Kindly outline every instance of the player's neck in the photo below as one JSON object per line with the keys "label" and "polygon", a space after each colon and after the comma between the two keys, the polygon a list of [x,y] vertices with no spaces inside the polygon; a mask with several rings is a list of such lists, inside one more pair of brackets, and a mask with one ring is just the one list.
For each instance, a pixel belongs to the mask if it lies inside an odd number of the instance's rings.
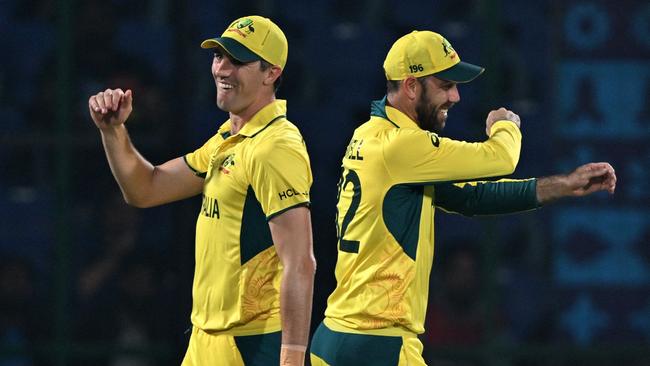
{"label": "player's neck", "polygon": [[388,105],[400,111],[408,116],[412,121],[417,121],[417,115],[415,110],[415,106],[406,98],[402,96],[398,93],[392,93],[387,95],[387,105]]}
{"label": "player's neck", "polygon": [[263,108],[269,104],[275,101],[275,95],[271,95],[270,97],[266,98],[260,98],[240,112],[230,112],[231,130],[231,135],[237,134],[244,126],[247,123]]}

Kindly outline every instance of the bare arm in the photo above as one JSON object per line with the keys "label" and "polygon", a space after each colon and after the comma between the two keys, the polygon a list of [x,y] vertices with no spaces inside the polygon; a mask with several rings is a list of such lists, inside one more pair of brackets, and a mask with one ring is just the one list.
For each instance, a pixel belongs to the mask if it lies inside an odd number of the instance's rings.
{"label": "bare arm", "polygon": [[158,166],[153,165],[140,155],[131,142],[124,124],[132,111],[133,94],[129,89],[125,93],[120,89],[108,89],[90,97],[89,102],[89,109],[91,117],[101,133],[102,141],[109,165],[126,201],[130,204],[139,207],[150,207],[178,200],[199,194],[202,190],[203,180],[193,174],[182,158],[176,158]]}
{"label": "bare arm", "polygon": [[591,163],[583,165],[575,169],[572,173],[565,175],[558,175],[540,178],[537,181],[537,199],[540,204],[545,204],[563,197],[580,197],[588,195],[598,191],[608,191],[611,195],[615,191],[617,179],[613,168],[609,163],[602,162],[598,163]]}
{"label": "bare arm", "polygon": [[276,250],[284,267],[280,293],[280,301],[282,325],[282,334],[281,365],[304,365],[305,350],[308,342],[311,315],[314,276],[316,265],[313,250],[311,221],[309,208],[303,207],[298,207],[289,210],[271,219],[269,225]]}

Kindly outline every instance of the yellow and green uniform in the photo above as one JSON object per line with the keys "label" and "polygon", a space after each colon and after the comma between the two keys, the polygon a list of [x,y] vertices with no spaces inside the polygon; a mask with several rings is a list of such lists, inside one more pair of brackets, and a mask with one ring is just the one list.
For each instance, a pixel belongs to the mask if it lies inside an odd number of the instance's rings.
{"label": "yellow and green uniform", "polygon": [[[404,348],[415,335],[422,333],[428,297],[429,277],[434,251],[434,212],[436,206],[467,215],[513,212],[537,207],[535,192],[536,180],[462,183],[457,182],[511,174],[518,162],[522,133],[511,121],[499,121],[492,126],[490,139],[482,143],[471,143],[445,138],[419,128],[416,123],[400,111],[386,105],[386,98],[372,103],[371,119],[356,129],[343,159],[337,207],[338,256],[335,272],[338,285],[329,298],[324,321],[312,340],[312,355],[331,365],[345,365],[344,358],[360,356],[348,350],[342,345],[336,349],[325,345],[332,344],[331,334],[341,333],[377,336],[372,342],[399,339]],[[417,347],[411,346],[400,351],[410,358],[420,358]]]}
{"label": "yellow and green uniform", "polygon": [[282,266],[274,247],[267,220],[291,208],[309,204],[309,192],[312,181],[309,159],[303,139],[297,128],[286,119],[286,101],[277,100],[262,108],[236,135],[231,135],[231,122],[226,120],[217,133],[200,148],[184,157],[187,164],[197,175],[204,177],[203,198],[196,225],[195,272],[193,287],[193,306],[191,316],[193,327],[212,335],[249,336],[280,331],[280,287]]}

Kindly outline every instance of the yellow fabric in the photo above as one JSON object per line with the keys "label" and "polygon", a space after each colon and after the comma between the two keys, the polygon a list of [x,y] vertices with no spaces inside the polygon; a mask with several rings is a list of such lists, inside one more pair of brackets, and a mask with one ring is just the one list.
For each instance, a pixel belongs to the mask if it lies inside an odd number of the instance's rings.
{"label": "yellow fabric", "polygon": [[397,40],[393,45],[389,51],[383,65],[387,80],[403,80],[409,76],[420,77],[433,74],[448,69],[461,62],[460,57],[447,40],[441,35],[437,33],[429,31],[414,31]]}
{"label": "yellow fabric", "polygon": [[[513,122],[501,121],[494,124],[491,137],[484,143],[470,143],[448,139],[420,129],[404,114],[391,107],[385,107],[388,120],[375,115],[367,122],[356,129],[342,162],[343,174],[339,188],[340,194],[337,205],[337,228],[341,237],[335,272],[337,286],[329,298],[325,314],[326,324],[336,330],[337,325],[361,331],[378,330],[386,335],[403,335],[407,332],[422,334],[429,287],[429,277],[434,251],[434,195],[433,182],[457,180],[469,180],[512,173],[518,161],[522,134]],[[412,195],[420,209],[406,227],[417,228],[417,232],[413,233],[413,253],[409,254],[387,226],[387,219],[396,219],[394,215],[387,217],[389,191],[394,188],[408,190],[417,186],[418,195]],[[343,242],[358,242],[358,252],[342,251]],[[392,202],[393,207],[408,206],[405,200],[403,204]]]}
{"label": "yellow fabric", "polygon": [[[195,273],[193,288],[192,324],[196,327],[213,332],[227,331],[234,335],[261,334],[280,330],[279,295],[282,267],[272,242],[266,220],[293,207],[309,204],[309,191],[312,181],[309,158],[299,130],[285,118],[286,101],[278,100],[261,109],[236,135],[229,136],[230,122],[224,123],[216,135],[200,148],[184,157],[187,163],[199,176],[205,175],[202,206],[198,216],[196,228]],[[252,223],[247,227],[243,227],[243,222]]]}
{"label": "yellow fabric", "polygon": [[244,366],[243,360],[232,335],[224,334],[213,335],[205,332],[195,327],[193,327],[187,351],[181,365],[186,366],[220,365],[229,366]]}
{"label": "yellow fabric", "polygon": [[400,353],[399,362],[398,366],[426,366],[425,362],[422,355],[423,349],[423,345],[420,340],[416,337],[402,337],[403,341],[402,347]]}
{"label": "yellow fabric", "polygon": [[[272,64],[284,69],[288,55],[288,45],[286,37],[280,28],[268,18],[253,15],[240,18],[231,23],[221,36],[222,37],[233,39],[244,46],[251,51]],[[209,39],[202,42],[201,48],[213,48],[219,45],[223,46],[218,39]]]}
{"label": "yellow fabric", "polygon": [[319,357],[315,355],[312,353],[310,353],[310,357],[311,365],[314,366],[331,366]]}

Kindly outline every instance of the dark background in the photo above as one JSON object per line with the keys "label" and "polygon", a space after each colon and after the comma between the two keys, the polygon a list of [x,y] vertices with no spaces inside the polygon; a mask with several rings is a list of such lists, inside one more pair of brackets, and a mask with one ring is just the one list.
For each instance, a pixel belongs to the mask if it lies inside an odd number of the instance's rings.
{"label": "dark background", "polygon": [[567,172],[588,161],[608,161],[615,166],[619,180],[616,195],[598,194],[588,198],[566,200],[534,212],[503,217],[465,218],[438,212],[436,226],[436,246],[426,333],[422,336],[427,362],[437,365],[650,365],[650,219],[648,182],[650,121],[650,3],[632,0],[608,1],[586,0],[546,1],[486,0],[407,1],[251,1],[87,0],[0,0],[0,298],[0,365],[178,365],[187,346],[193,269],[194,222],[200,205],[198,198],[150,209],[134,209],[125,205],[107,166],[97,130],[88,116],[87,97],[108,87],[134,90],[134,111],[127,124],[135,145],[152,163],[160,163],[193,150],[210,137],[227,116],[216,108],[214,83],[210,74],[211,52],[199,49],[201,40],[219,35],[233,19],[254,13],[272,18],[284,31],[289,41],[289,58],[278,97],[288,100],[288,117],[302,130],[311,156],[314,179],[312,190],[315,253],[317,261],[313,324],[320,322],[329,292],[333,289],[336,248],[334,210],[340,160],[354,128],[368,118],[370,101],[384,96],[383,58],[394,40],[416,28],[443,33],[464,60],[487,67],[487,72],[471,84],[459,86],[462,102],[451,110],[445,136],[473,141],[483,140],[485,115],[503,105],[521,115],[524,140],[521,159],[514,177],[521,178]]}

